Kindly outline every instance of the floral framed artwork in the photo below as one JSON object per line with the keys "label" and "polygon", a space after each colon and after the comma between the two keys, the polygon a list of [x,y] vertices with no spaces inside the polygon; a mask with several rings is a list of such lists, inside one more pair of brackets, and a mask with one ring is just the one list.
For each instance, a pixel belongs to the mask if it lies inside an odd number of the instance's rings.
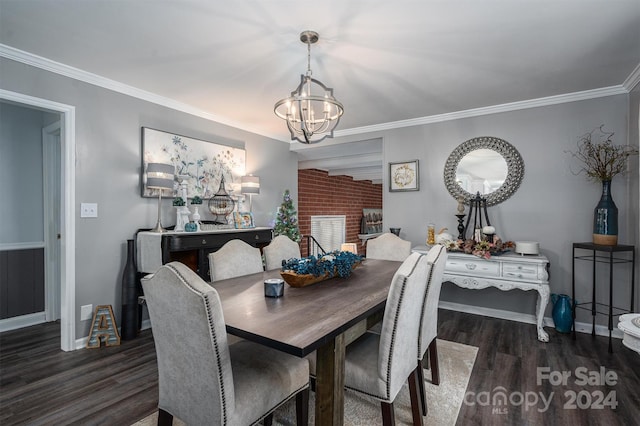
{"label": "floral framed artwork", "polygon": [[419,191],[419,163],[417,159],[415,160],[400,162],[395,162],[389,163],[389,192],[415,191]]}
{"label": "floral framed artwork", "polygon": [[142,149],[141,196],[146,197],[157,197],[157,193],[146,187],[146,182],[144,178],[147,163],[162,163],[175,165],[175,180],[173,197],[177,192],[179,181],[187,182],[187,192],[189,197],[197,196],[203,199],[210,199],[218,190],[223,175],[227,189],[240,184],[241,177],[245,174],[245,150],[243,149],[192,138],[145,127],[142,127]]}
{"label": "floral framed artwork", "polygon": [[236,229],[241,229],[254,228],[254,221],[253,216],[251,212],[233,212],[234,220],[234,224]]}

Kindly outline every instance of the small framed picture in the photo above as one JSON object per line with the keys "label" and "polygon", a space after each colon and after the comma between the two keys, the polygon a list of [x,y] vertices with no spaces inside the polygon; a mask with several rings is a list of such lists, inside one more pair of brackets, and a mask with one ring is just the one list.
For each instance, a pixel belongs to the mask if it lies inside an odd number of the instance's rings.
{"label": "small framed picture", "polygon": [[251,212],[234,212],[234,223],[236,229],[240,229],[255,228],[254,223],[253,216]]}
{"label": "small framed picture", "polygon": [[414,191],[419,191],[419,166],[417,158],[416,160],[401,162],[389,163],[389,192]]}

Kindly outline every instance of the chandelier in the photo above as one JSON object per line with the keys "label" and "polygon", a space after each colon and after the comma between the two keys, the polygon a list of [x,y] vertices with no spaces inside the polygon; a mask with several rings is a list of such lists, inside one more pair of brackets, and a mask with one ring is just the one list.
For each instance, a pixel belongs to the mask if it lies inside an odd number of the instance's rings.
{"label": "chandelier", "polygon": [[300,34],[300,41],[307,44],[308,56],[308,65],[306,74],[301,76],[301,82],[289,97],[282,99],[275,104],[274,111],[277,116],[285,120],[291,135],[291,140],[296,140],[302,143],[309,144],[320,142],[327,137],[333,137],[333,132],[344,112],[343,105],[333,97],[333,89],[327,87],[317,79],[312,78],[312,73],[310,65],[310,51],[311,45],[317,42],[319,38],[318,33],[313,31],[305,31]]}

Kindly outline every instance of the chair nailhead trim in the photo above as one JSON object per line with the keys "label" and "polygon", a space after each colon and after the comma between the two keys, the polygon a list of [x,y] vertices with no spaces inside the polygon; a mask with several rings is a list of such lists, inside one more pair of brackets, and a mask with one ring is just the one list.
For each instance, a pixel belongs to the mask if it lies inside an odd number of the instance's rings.
{"label": "chair nailhead trim", "polygon": [[[427,283],[427,287],[425,291],[423,302],[421,315],[419,327],[418,342],[418,353],[417,357],[420,361],[426,350],[426,348],[423,350],[421,346],[422,342],[421,335],[422,337],[422,328],[425,314],[426,304],[429,292],[431,286],[433,271],[433,266],[429,272]],[[430,262],[431,265],[435,265],[442,254],[444,247],[439,245],[439,250],[438,254],[436,258],[433,262]]]}
{"label": "chair nailhead trim", "polygon": [[408,279],[414,272],[418,264],[421,260],[424,255],[420,254],[413,266],[411,270],[407,275],[402,278],[403,280],[397,309],[394,317],[391,341],[390,350],[390,354],[389,359],[387,364],[386,387],[386,398],[383,400],[391,402],[390,397],[390,381],[392,360],[394,351],[393,352],[397,331],[397,324],[398,318],[402,303],[404,299],[404,295]]}
{"label": "chair nailhead trim", "polygon": [[207,315],[210,334],[212,341],[211,340],[216,356],[216,362],[218,369],[218,377],[220,385],[222,408],[222,424],[225,425],[228,423],[228,412],[226,399],[226,395],[223,377],[221,365],[221,360],[217,336],[214,331],[214,325],[212,319],[212,315],[211,302],[208,295],[193,287],[177,269],[173,265],[167,264],[165,266],[173,271],[187,287],[202,298],[204,302]]}

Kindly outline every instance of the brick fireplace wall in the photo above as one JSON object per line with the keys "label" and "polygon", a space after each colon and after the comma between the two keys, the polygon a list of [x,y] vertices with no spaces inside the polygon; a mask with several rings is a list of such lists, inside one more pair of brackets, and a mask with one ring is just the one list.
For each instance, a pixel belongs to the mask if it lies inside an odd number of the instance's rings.
{"label": "brick fireplace wall", "polygon": [[[309,235],[311,223],[310,219],[311,215],[346,215],[346,242],[358,244],[358,254],[365,254],[364,247],[358,237],[363,208],[382,208],[382,184],[373,184],[369,181],[354,181],[350,176],[329,176],[327,172],[314,169],[298,170],[298,218],[301,235]],[[306,242],[304,238],[301,245],[301,254],[306,257],[307,249]]]}

